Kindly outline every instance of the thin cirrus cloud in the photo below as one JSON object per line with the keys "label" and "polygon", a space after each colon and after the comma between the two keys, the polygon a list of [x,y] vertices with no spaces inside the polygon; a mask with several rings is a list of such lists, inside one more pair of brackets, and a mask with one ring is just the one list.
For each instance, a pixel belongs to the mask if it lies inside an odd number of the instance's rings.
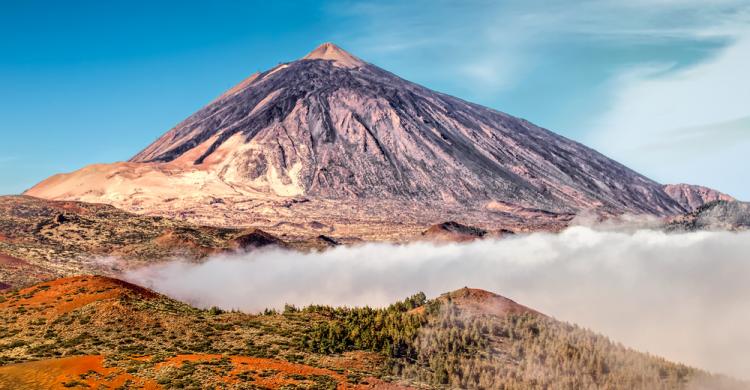
{"label": "thin cirrus cloud", "polygon": [[419,72],[443,68],[440,72],[453,72],[457,76],[470,76],[463,80],[483,89],[493,86],[498,79],[507,84],[522,77],[524,72],[546,58],[544,51],[550,42],[563,45],[592,40],[638,44],[644,41],[662,41],[707,38],[707,28],[721,29],[726,19],[743,10],[742,1],[718,1],[708,5],[692,1],[629,1],[586,1],[573,4],[564,1],[524,2],[469,1],[460,3],[444,2],[373,3],[356,0],[347,7],[337,7],[330,11],[352,21],[346,33],[339,34],[342,40],[351,42],[370,57],[385,61],[394,61],[393,57],[421,57],[415,60],[441,59],[442,63],[433,63],[431,69],[420,68]]}
{"label": "thin cirrus cloud", "polygon": [[[383,2],[375,3],[356,1],[345,7],[337,6],[330,11],[348,22],[346,32],[335,33],[337,40],[348,44],[364,57],[409,79],[438,80],[457,77],[484,91],[502,88],[510,84],[517,69],[514,65],[518,60],[509,61],[511,48],[520,43],[492,39],[494,27],[492,21],[498,10],[491,4],[438,2],[434,3],[420,2]],[[494,41],[494,46],[487,48],[488,41]]]}
{"label": "thin cirrus cloud", "polygon": [[593,127],[602,130],[590,132],[588,144],[634,168],[651,174],[657,180],[686,181],[715,187],[742,199],[750,199],[750,185],[745,178],[744,168],[750,161],[746,152],[750,146],[750,110],[746,104],[750,99],[750,80],[745,76],[750,66],[750,28],[746,31],[738,32],[732,43],[713,58],[689,68],[671,72],[640,67],[619,76],[611,109],[604,112]]}

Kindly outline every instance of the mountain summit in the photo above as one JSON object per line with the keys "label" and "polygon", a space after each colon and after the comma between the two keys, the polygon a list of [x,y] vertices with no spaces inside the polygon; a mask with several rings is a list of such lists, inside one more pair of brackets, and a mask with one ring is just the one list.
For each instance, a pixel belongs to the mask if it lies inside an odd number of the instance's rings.
{"label": "mountain summit", "polygon": [[355,68],[366,65],[364,62],[332,43],[324,43],[301,59],[306,60],[328,60],[333,61],[334,65],[350,68]]}
{"label": "mountain summit", "polygon": [[602,214],[635,213],[666,215],[685,211],[658,184],[591,149],[518,118],[422,87],[359,59],[335,45],[326,42],[302,58],[253,75],[174,127],[126,163],[89,166],[73,173],[53,177],[28,190],[27,194],[47,198],[105,202],[137,212],[176,215],[209,223],[243,225],[263,223],[307,223],[312,219],[329,221],[327,229],[354,221],[409,223],[424,226],[457,218],[482,225],[524,224],[524,219],[568,214],[589,210]]}

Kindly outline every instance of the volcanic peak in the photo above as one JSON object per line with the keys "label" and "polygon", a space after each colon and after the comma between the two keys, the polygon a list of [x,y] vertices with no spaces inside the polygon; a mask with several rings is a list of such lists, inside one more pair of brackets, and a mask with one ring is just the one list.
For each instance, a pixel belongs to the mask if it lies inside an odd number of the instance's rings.
{"label": "volcanic peak", "polygon": [[304,60],[332,60],[334,65],[347,68],[357,68],[365,65],[365,62],[354,56],[332,43],[326,42],[319,46],[302,58]]}

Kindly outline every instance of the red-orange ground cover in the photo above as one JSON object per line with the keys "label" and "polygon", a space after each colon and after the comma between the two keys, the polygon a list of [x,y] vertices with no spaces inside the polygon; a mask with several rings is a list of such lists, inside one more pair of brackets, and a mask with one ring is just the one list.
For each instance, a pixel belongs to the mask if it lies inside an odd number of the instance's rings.
{"label": "red-orange ground cover", "polygon": [[91,388],[98,388],[102,386],[109,388],[116,388],[122,386],[128,381],[136,388],[151,389],[161,388],[152,380],[134,377],[118,368],[103,368],[104,357],[96,355],[93,356],[79,356],[57,359],[53,359],[9,365],[0,367],[0,389],[7,390],[16,389],[20,390],[27,389],[65,389],[67,385],[73,388],[76,383],[82,383]]}
{"label": "red-orange ground cover", "polygon": [[119,280],[100,276],[93,276],[83,277],[77,276],[58,279],[20,290],[18,300],[8,300],[0,303],[0,309],[12,306],[40,307],[49,305],[49,309],[42,312],[43,316],[59,315],[69,312],[93,302],[105,300],[122,296],[128,293],[137,293],[143,298],[157,297],[157,295],[151,291]]}

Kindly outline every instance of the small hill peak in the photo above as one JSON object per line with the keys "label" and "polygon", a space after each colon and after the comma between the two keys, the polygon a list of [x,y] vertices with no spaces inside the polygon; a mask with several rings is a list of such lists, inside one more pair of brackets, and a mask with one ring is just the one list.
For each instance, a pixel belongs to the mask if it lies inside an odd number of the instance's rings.
{"label": "small hill peak", "polygon": [[505,297],[485,290],[465,287],[464,288],[447,293],[441,295],[438,299],[444,302],[448,301],[452,303],[467,314],[474,315],[485,315],[504,316],[508,314],[523,314],[544,315],[534,310]]}
{"label": "small hill peak", "polygon": [[350,68],[355,68],[365,65],[363,61],[347,52],[331,42],[326,42],[319,46],[301,59],[306,60],[314,60],[318,59],[325,60],[330,60],[334,62],[334,65]]}

